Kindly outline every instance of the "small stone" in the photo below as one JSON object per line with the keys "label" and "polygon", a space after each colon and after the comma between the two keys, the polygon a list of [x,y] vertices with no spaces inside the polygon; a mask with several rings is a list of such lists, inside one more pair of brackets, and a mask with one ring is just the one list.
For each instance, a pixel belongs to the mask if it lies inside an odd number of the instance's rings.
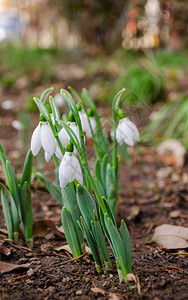
{"label": "small stone", "polygon": [[90,278],[86,277],[85,280],[86,283],[90,282]]}
{"label": "small stone", "polygon": [[81,295],[82,294],[82,290],[77,290],[76,293],[76,295]]}
{"label": "small stone", "polygon": [[175,211],[171,211],[169,215],[170,218],[176,218],[180,217],[181,213],[181,211],[179,210],[173,210]]}
{"label": "small stone", "polygon": [[113,275],[111,274],[110,273],[109,278],[113,278]]}
{"label": "small stone", "polygon": [[31,267],[27,272],[28,277],[30,277],[34,275],[34,271]]}

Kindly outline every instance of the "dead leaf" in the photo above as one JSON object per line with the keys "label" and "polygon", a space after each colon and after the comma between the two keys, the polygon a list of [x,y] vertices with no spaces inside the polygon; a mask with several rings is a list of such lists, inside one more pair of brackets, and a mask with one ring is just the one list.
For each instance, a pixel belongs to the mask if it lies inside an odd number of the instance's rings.
{"label": "dead leaf", "polygon": [[90,289],[92,290],[91,291],[98,294],[102,294],[104,297],[106,295],[106,291],[103,290],[99,288],[95,287]]}
{"label": "dead leaf", "polygon": [[49,228],[51,229],[53,233],[62,238],[63,236],[64,238],[64,234],[57,229],[55,225],[53,220],[47,219],[43,219],[34,222],[33,231],[33,235],[37,237],[45,237],[47,233],[47,229]]}
{"label": "dead leaf", "polygon": [[157,244],[166,249],[179,249],[188,248],[188,228],[184,228],[186,227],[172,225],[164,224],[165,225],[158,226],[155,230],[154,234],[152,238],[152,241],[156,242]]}
{"label": "dead leaf", "polygon": [[[63,250],[69,252],[71,255],[72,253],[72,252],[68,244],[66,244],[61,246],[60,246],[54,249],[55,251],[59,251]],[[84,247],[86,248],[86,254],[87,252],[90,256],[92,254],[91,250],[88,246]]]}
{"label": "dead leaf", "polygon": [[10,272],[15,271],[21,269],[25,269],[29,268],[31,264],[30,263],[18,265],[17,264],[13,264],[5,262],[0,261],[0,274],[7,272]]}
{"label": "dead leaf", "polygon": [[9,256],[11,254],[11,250],[8,248],[4,246],[4,241],[2,240],[0,240],[0,253],[5,254],[3,255]]}

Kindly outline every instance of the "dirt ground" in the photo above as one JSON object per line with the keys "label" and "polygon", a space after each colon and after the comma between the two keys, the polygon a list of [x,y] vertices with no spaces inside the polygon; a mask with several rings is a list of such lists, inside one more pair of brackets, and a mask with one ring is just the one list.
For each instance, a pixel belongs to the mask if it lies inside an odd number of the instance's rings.
{"label": "dirt ground", "polygon": [[[158,156],[155,149],[143,147],[137,155],[134,150],[129,164],[122,164],[120,172],[121,190],[119,209],[116,218],[119,225],[122,218],[126,221],[131,235],[133,263],[133,272],[137,282],[119,283],[118,277],[115,266],[109,273],[101,276],[97,275],[92,257],[88,255],[83,256],[79,261],[74,261],[68,252],[62,250],[58,252],[54,249],[67,243],[63,234],[55,227],[61,225],[60,217],[61,207],[40,185],[35,182],[32,187],[35,242],[35,246],[33,250],[27,248],[22,237],[17,243],[10,243],[4,231],[5,227],[2,210],[0,206],[0,239],[5,247],[11,251],[9,255],[3,254],[0,247],[0,261],[18,264],[27,264],[27,268],[23,268],[14,272],[8,272],[0,275],[0,299],[114,299],[177,299],[188,299],[188,262],[186,249],[169,251],[162,249],[152,241],[154,230],[157,226],[164,224],[182,225],[187,228],[188,222],[188,163],[182,168],[172,167],[165,172],[169,167],[164,164]],[[22,144],[18,139],[18,133],[11,125],[13,120],[17,117],[17,112],[0,109],[0,139],[9,159],[13,162],[14,168],[20,172],[23,160],[23,155],[21,151]],[[53,162],[43,165],[48,177],[53,178]],[[4,181],[4,173],[0,165],[0,181]],[[32,129],[37,123],[37,117],[33,116]],[[37,158],[34,165],[38,163]]]}

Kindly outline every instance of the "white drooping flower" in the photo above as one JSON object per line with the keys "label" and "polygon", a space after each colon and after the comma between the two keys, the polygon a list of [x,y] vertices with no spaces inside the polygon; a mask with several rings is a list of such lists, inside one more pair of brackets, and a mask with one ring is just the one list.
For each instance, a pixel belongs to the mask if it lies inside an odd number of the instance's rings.
{"label": "white drooping flower", "polygon": [[[92,135],[90,127],[87,116],[87,114],[82,110],[83,111],[79,111],[79,115],[80,117],[81,123],[83,130],[86,134],[87,137],[90,138],[92,137]],[[93,116],[89,117],[89,118],[91,126],[92,129],[94,133],[96,132],[97,124],[95,118]]]}
{"label": "white drooping flower", "polygon": [[65,155],[64,155],[59,167],[59,179],[60,187],[63,188],[70,182],[71,182],[75,179],[80,183],[82,184],[83,182],[83,177],[80,165],[78,160],[74,154],[75,153],[69,152],[65,152]]}
{"label": "white drooping flower", "polygon": [[[63,147],[65,148],[70,139],[70,138],[65,128],[62,128],[59,133],[58,136],[60,140]],[[76,123],[74,122],[68,122],[67,125],[72,129],[76,136],[80,144],[80,142],[79,129]],[[59,159],[58,154],[60,157],[60,151],[58,147],[57,148],[56,153],[57,151],[57,156]],[[77,151],[74,147],[74,152],[76,155]]]}
{"label": "white drooping flower", "polygon": [[124,141],[127,145],[132,146],[134,145],[134,141],[139,141],[139,133],[137,128],[135,124],[132,122],[126,117],[121,119],[120,119],[119,123],[117,127],[116,133],[116,137],[118,144],[120,144],[121,145]]}
{"label": "white drooping flower", "polygon": [[33,132],[31,140],[31,150],[34,156],[36,156],[42,147],[45,151],[45,157],[46,161],[49,161],[52,155],[55,153],[56,149],[56,141],[54,137],[53,133],[48,122],[40,122]]}

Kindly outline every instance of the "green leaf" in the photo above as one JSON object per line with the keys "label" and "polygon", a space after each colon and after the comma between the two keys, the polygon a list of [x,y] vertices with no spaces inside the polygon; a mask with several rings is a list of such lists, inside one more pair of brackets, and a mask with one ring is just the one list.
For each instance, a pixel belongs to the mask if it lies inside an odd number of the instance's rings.
{"label": "green leaf", "polygon": [[36,173],[37,176],[41,181],[52,196],[59,202],[61,206],[63,206],[63,202],[61,193],[57,187],[42,174],[39,172]]}
{"label": "green leaf", "polygon": [[98,212],[96,203],[94,199],[91,195],[86,188],[79,184],[80,185],[77,185],[76,195],[77,197],[77,202],[82,215],[83,216],[85,220],[88,225],[89,227],[90,225],[90,223],[93,219],[93,211],[94,211]]}
{"label": "green leaf", "polygon": [[94,238],[99,249],[102,257],[104,261],[105,265],[108,269],[112,267],[110,261],[110,259],[106,244],[106,243],[102,229],[98,218],[94,210],[93,212],[93,221],[91,221],[91,230],[93,234]]}
{"label": "green leaf", "polygon": [[15,201],[17,206],[18,210],[20,209],[20,201],[19,196],[18,181],[14,171],[10,162],[8,161],[6,161],[7,176],[8,174],[7,180],[9,188],[9,190]]}
{"label": "green leaf", "polygon": [[37,98],[35,97],[33,98],[41,114],[42,114],[46,121],[51,121],[49,112],[45,105]]}
{"label": "green leaf", "polygon": [[123,243],[125,251],[126,259],[127,269],[130,274],[132,271],[132,259],[131,242],[129,232],[127,227],[123,219],[121,222],[120,233]]}
{"label": "green leaf", "polygon": [[9,239],[13,239],[13,227],[12,223],[10,210],[9,207],[8,200],[3,190],[1,190],[1,200],[3,212],[5,220],[8,233],[8,237]]}
{"label": "green leaf", "polygon": [[23,224],[24,230],[24,234],[26,242],[29,245],[27,246],[33,247],[33,235],[32,237],[33,231],[33,223],[32,204],[32,200],[30,186],[28,182],[24,182],[21,188],[21,199],[20,203],[21,213],[21,219]]}
{"label": "green leaf", "polygon": [[117,259],[118,259],[120,267],[122,271],[124,278],[126,277],[129,272],[126,260],[126,257],[123,242],[121,237],[116,227],[113,223],[111,219],[106,215],[105,216],[105,221],[106,227],[108,231],[111,241],[113,245],[114,254]]}
{"label": "green leaf", "polygon": [[82,232],[79,227],[77,221],[81,220],[80,219],[81,213],[77,203],[76,196],[76,194],[72,187],[68,184],[66,187],[61,190],[63,202],[64,205],[71,215],[77,234],[78,238],[81,248],[81,250],[85,250],[84,240]]}
{"label": "green leaf", "polygon": [[106,170],[108,162],[108,154],[107,154],[103,156],[101,166],[101,178],[102,182],[105,187],[106,190],[108,188],[105,186],[106,184]]}
{"label": "green leaf", "polygon": [[102,197],[105,197],[106,195],[106,193],[102,183],[101,182],[98,178],[95,178],[95,181],[98,189]]}
{"label": "green leaf", "polygon": [[80,221],[78,221],[78,225],[79,225],[83,233],[84,234],[88,244],[91,250],[93,257],[95,261],[96,268],[99,274],[101,271],[101,262],[98,250],[98,248],[95,241],[94,240],[91,232],[88,226],[84,220],[83,217],[80,217]]}
{"label": "green leaf", "polygon": [[9,191],[6,187],[7,186],[3,185],[0,181],[0,188],[4,191],[5,191],[9,199],[11,207],[11,217],[13,228],[14,235],[15,237],[19,235],[18,233],[19,229],[19,216],[17,207],[14,199]]}
{"label": "green leaf", "polygon": [[31,181],[32,172],[33,164],[33,155],[31,149],[29,149],[26,156],[23,169],[22,177],[21,182],[21,186],[26,180],[30,185]]}
{"label": "green leaf", "polygon": [[67,210],[65,206],[62,209],[61,217],[62,221],[62,223],[65,235],[68,243],[71,249],[73,256],[73,257],[77,257],[81,255],[81,251],[80,246],[78,239],[78,238],[73,221],[71,215],[68,210]]}
{"label": "green leaf", "polygon": [[55,121],[57,117],[59,120],[61,117],[60,118],[60,113],[57,105],[53,97],[50,96],[49,99],[50,104],[52,111],[54,119]]}
{"label": "green leaf", "polygon": [[52,87],[50,88],[48,88],[44,90],[40,97],[40,101],[43,102],[44,102],[45,99],[47,95],[53,91],[55,89]]}
{"label": "green leaf", "polygon": [[95,176],[96,176],[98,180],[102,181],[101,176],[101,163],[98,159],[95,165]]}
{"label": "green leaf", "polygon": [[110,200],[116,198],[117,194],[116,176],[114,167],[112,166],[108,163],[106,169],[106,183],[107,199]]}

